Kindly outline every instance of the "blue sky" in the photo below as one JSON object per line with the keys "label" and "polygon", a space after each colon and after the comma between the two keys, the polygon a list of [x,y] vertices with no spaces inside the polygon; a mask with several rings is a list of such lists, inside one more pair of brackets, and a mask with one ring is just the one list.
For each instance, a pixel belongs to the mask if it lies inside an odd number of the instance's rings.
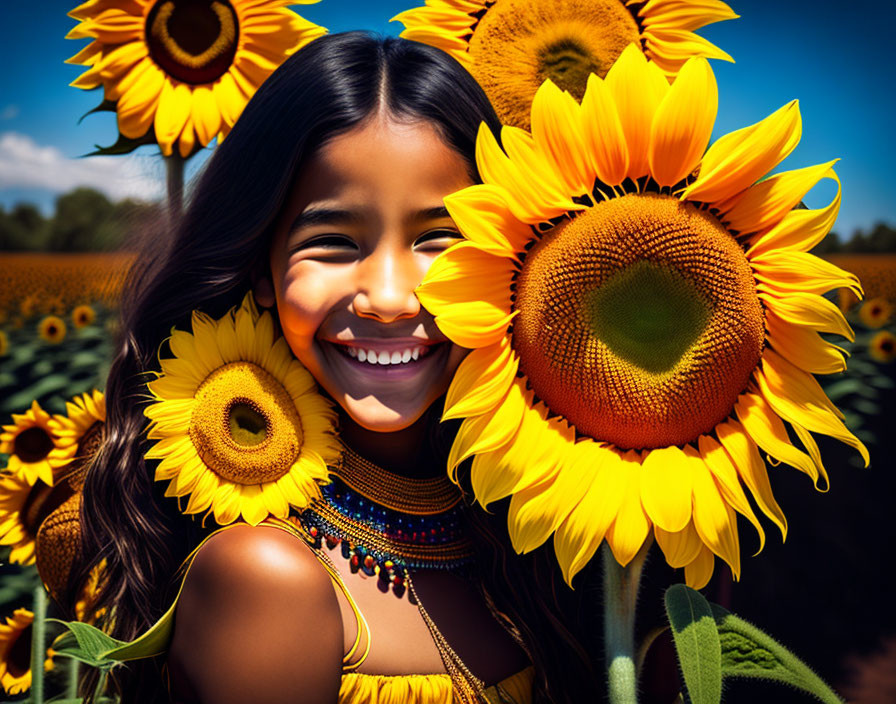
{"label": "blue sky", "polygon": [[[896,154],[896,131],[891,126],[894,120],[894,89],[889,48],[896,11],[889,2],[806,0],[732,0],[730,4],[742,18],[703,28],[700,33],[730,53],[737,63],[713,62],[721,95],[715,137],[759,120],[793,98],[799,98],[803,121],[803,140],[781,168],[796,168],[841,157],[837,170],[843,182],[843,205],[835,230],[845,235],[881,220],[896,224],[896,204],[888,164]],[[152,147],[141,148],[133,156],[77,159],[98,144],[111,145],[117,137],[112,114],[89,115],[78,125],[78,118],[101,101],[100,91],[83,91],[67,86],[84,69],[62,63],[88,42],[63,39],[75,22],[65,14],[77,1],[42,0],[38,3],[5,3],[0,13],[0,56],[5,67],[0,78],[0,204],[8,207],[21,199],[36,202],[48,213],[57,194],[82,183],[102,188],[115,198],[130,194],[157,198],[163,190],[163,168]],[[423,0],[323,0],[318,4],[295,7],[305,17],[334,31],[362,28],[397,35],[401,25],[386,20]],[[831,183],[822,183],[806,199],[811,208],[828,202],[834,190]]]}

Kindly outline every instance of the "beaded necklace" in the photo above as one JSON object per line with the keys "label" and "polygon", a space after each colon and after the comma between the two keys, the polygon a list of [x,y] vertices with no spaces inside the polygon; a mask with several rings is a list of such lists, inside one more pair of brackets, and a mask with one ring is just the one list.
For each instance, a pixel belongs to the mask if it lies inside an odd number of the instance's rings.
{"label": "beaded necklace", "polygon": [[399,597],[404,593],[408,569],[440,569],[464,572],[472,563],[473,549],[460,514],[461,491],[445,476],[428,479],[414,479],[391,473],[366,460],[347,447],[338,465],[331,469],[332,482],[321,488],[322,497],[314,501],[302,514],[300,520],[319,548],[325,542],[330,550],[340,545],[343,557],[349,560],[353,572],[361,570],[369,576],[378,575]]}

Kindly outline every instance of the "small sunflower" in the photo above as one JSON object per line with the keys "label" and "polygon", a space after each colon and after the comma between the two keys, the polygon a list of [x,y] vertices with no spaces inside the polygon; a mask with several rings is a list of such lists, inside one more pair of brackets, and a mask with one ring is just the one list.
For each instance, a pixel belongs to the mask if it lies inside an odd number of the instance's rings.
{"label": "small sunflower", "polygon": [[629,0],[426,0],[425,6],[404,11],[394,18],[406,25],[401,37],[426,43],[445,50],[469,70],[484,89],[503,123],[529,129],[530,104],[538,88],[547,78],[581,100],[590,73],[603,78],[628,44],[634,42],[671,80],[689,57],[697,56],[732,61],[730,56],[692,31],[706,25],[738,17],[727,4],[718,0],[651,0],[642,3]]}
{"label": "small sunflower", "polygon": [[884,330],[875,334],[871,340],[869,346],[869,351],[872,358],[879,362],[885,363],[889,363],[896,359],[896,337],[889,331]]}
{"label": "small sunflower", "polygon": [[[32,626],[35,615],[28,609],[21,608],[15,610],[12,617],[6,617],[6,624],[0,623],[0,683],[7,694],[14,695],[27,691],[31,687],[32,675],[31,668]],[[44,666],[46,671],[53,670],[52,651],[48,648],[48,655]]]}
{"label": "small sunflower", "polygon": [[[833,436],[867,454],[812,375],[844,370],[844,351],[821,338],[819,331],[854,336],[838,308],[819,294],[841,285],[862,293],[857,278],[807,252],[829,231],[839,209],[840,193],[822,210],[793,209],[820,179],[838,180],[830,162],[758,180],[788,155],[800,140],[800,116],[796,103],[788,104],[761,122],[720,138],[706,152],[718,105],[715,79],[706,59],[689,59],[670,88],[660,69],[632,45],[603,79],[592,75],[582,104],[547,81],[532,105],[533,135],[511,126],[501,132],[505,154],[488,128],[480,128],[476,161],[484,182],[444,198],[446,206],[466,238],[437,257],[416,293],[454,343],[473,349],[458,369],[447,394],[444,418],[464,418],[448,459],[449,471],[471,456],[471,485],[482,506],[511,495],[508,522],[514,549],[527,553],[554,535],[554,550],[568,582],[606,538],[618,562],[628,564],[652,531],[671,566],[684,567],[689,585],[706,585],[718,555],[740,576],[740,555],[735,513],[741,513],[765,536],[743,489],[747,486],[760,509],[786,534],[786,518],[773,497],[761,452],[806,472],[817,485],[828,478],[811,431]],[[786,420],[808,452],[790,444]]]}
{"label": "small sunflower", "polygon": [[327,466],[339,458],[339,446],[335,431],[335,414],[330,403],[318,394],[313,377],[292,355],[285,338],[274,339],[273,321],[269,312],[259,314],[250,292],[238,308],[217,321],[196,310],[192,318],[193,334],[175,329],[168,340],[174,358],[161,360],[162,374],[147,385],[156,401],[144,411],[151,422],[147,438],[158,440],[145,457],[161,460],[155,472],[156,480],[171,480],[165,495],[180,497],[189,495],[185,513],[213,512],[216,521],[225,526],[241,517],[254,526],[270,515],[285,519],[291,506],[301,509],[321,494],[317,483],[327,482]]}
{"label": "small sunflower", "polygon": [[143,138],[152,128],[163,155],[170,156],[176,143],[183,158],[218,137],[223,140],[260,84],[289,56],[309,42],[327,31],[286,8],[284,0],[131,0],[125,3],[111,0],[89,0],[68,13],[80,23],[67,34],[67,38],[94,40],[67,62],[89,67],[71,86],[88,90],[104,86],[106,101],[115,101],[120,133],[130,139]]}
{"label": "small sunflower", "polygon": [[55,445],[48,455],[48,461],[53,468],[63,467],[74,460],[92,456],[99,445],[106,414],[104,394],[95,389],[90,393],[84,393],[66,403],[66,415],[56,415],[48,421],[49,428],[55,437]]}
{"label": "small sunflower", "polygon": [[3,431],[0,435],[0,453],[8,453],[10,457],[7,469],[13,474],[22,475],[28,484],[33,484],[39,479],[52,486],[53,482],[53,470],[48,458],[55,446],[57,439],[52,429],[50,415],[41,408],[35,399],[30,409],[23,414],[12,414],[13,424],[2,426]]}
{"label": "small sunflower", "polygon": [[893,310],[892,304],[886,298],[872,298],[863,303],[859,311],[859,316],[862,322],[869,328],[880,328],[887,324],[892,316]]}
{"label": "small sunflower", "polygon": [[61,318],[55,315],[48,315],[41,319],[38,325],[38,332],[40,337],[47,342],[54,345],[62,342],[65,338],[67,330],[65,323]]}
{"label": "small sunflower", "polygon": [[40,480],[30,484],[22,474],[6,472],[0,473],[0,545],[11,546],[10,562],[26,565],[35,563],[36,545],[40,532],[47,518],[70,503],[75,490],[69,481],[59,481],[65,472],[56,469],[53,486]]}
{"label": "small sunflower", "polygon": [[91,305],[83,304],[76,307],[72,312],[72,321],[75,328],[80,329],[88,326],[92,324],[96,317],[96,313]]}

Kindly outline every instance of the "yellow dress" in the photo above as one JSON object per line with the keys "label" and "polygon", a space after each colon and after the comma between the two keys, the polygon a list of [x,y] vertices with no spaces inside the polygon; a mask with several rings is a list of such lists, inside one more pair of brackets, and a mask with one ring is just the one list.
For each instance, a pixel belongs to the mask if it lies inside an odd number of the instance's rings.
{"label": "yellow dress", "polygon": [[[355,643],[343,660],[343,672],[338,700],[339,704],[454,704],[457,700],[450,675],[445,673],[402,675],[379,675],[354,672],[369,652],[370,636],[366,621],[338,573],[325,557],[314,551],[336,586],[345,596],[357,620],[358,626]],[[211,536],[210,534],[187,558],[182,565],[181,588],[167,612],[144,634],[120,650],[118,658],[123,661],[165,654],[173,634],[175,611],[187,572],[200,549]],[[529,667],[485,689],[484,694],[489,704],[531,704],[534,667]],[[263,523],[284,530],[306,542],[296,527],[288,521],[269,519]],[[368,644],[358,660],[352,660],[363,638]],[[233,524],[217,530],[214,534],[238,524]]]}

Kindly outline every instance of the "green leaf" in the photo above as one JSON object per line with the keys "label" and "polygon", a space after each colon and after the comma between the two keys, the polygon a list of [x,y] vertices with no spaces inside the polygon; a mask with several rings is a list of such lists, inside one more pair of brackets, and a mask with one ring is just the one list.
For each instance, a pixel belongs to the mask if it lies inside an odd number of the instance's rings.
{"label": "green leaf", "polygon": [[791,685],[816,697],[826,704],[842,704],[843,700],[807,666],[782,645],[754,626],[717,605],[713,604],[712,611],[716,621],[721,645],[721,669],[724,677],[744,677],[771,680]]}
{"label": "green leaf", "polygon": [[93,626],[77,621],[67,622],[56,619],[47,619],[51,621],[62,625],[69,630],[54,641],[53,648],[58,654],[76,659],[89,665],[103,669],[108,669],[117,664],[117,660],[107,657],[107,653],[121,646],[123,642],[115,639]]}
{"label": "green leaf", "polygon": [[720,639],[712,609],[708,601],[698,592],[682,584],[674,584],[665,592],[665,604],[680,665],[689,697],[693,704],[718,704],[721,700],[721,684],[722,680]]}

